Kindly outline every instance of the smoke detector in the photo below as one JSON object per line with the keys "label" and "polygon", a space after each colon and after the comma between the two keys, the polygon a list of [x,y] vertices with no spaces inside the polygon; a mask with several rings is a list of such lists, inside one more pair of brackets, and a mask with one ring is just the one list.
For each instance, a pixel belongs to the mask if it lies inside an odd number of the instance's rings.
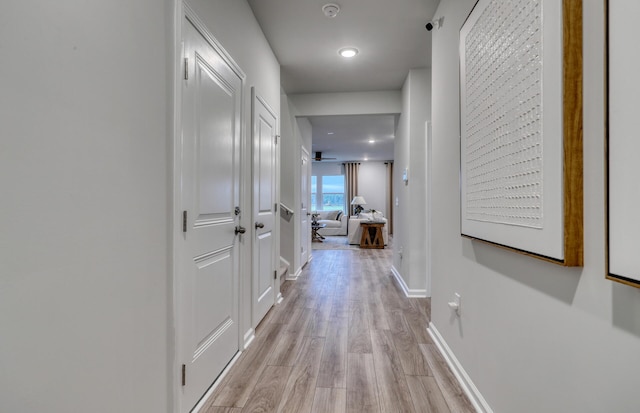
{"label": "smoke detector", "polygon": [[325,4],[322,8],[322,10],[326,17],[331,18],[332,18],[336,17],[340,10],[340,8],[337,4],[331,3],[327,3],[329,4]]}

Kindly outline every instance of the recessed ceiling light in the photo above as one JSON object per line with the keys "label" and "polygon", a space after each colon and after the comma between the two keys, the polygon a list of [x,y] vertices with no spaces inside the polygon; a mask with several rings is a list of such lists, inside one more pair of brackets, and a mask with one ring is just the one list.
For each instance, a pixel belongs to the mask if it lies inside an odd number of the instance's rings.
{"label": "recessed ceiling light", "polygon": [[328,135],[332,135],[335,133],[333,132],[327,132]]}
{"label": "recessed ceiling light", "polygon": [[370,139],[367,141],[371,144],[375,143],[375,140],[374,139]]}
{"label": "recessed ceiling light", "polygon": [[362,160],[367,161],[368,161],[368,157],[367,159],[366,157]]}
{"label": "recessed ceiling light", "polygon": [[350,58],[355,56],[359,53],[358,49],[351,47],[346,47],[348,48],[343,48],[338,51],[339,55],[346,58]]}

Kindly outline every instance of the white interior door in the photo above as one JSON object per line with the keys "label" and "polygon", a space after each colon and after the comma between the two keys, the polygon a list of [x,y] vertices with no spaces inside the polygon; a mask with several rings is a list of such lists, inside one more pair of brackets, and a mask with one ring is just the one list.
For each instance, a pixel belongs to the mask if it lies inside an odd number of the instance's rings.
{"label": "white interior door", "polygon": [[186,214],[183,224],[183,236],[179,256],[180,264],[178,278],[179,297],[178,310],[178,345],[182,361],[183,377],[181,412],[189,412],[239,350],[238,304],[239,244],[235,229],[240,221],[235,208],[240,205],[240,159],[242,78],[230,65],[219,50],[213,47],[186,17],[182,25],[185,55],[182,111],[181,174],[181,205]]}
{"label": "white interior door", "polygon": [[264,100],[252,90],[253,128],[253,208],[254,228],[252,298],[252,325],[256,326],[276,301],[276,284],[275,280],[276,262],[275,250],[276,244],[275,234],[277,221],[276,216],[277,149],[276,145],[277,125],[277,118],[274,112]]}
{"label": "white interior door", "polygon": [[302,148],[301,163],[301,211],[300,215],[301,223],[301,266],[309,262],[311,242],[310,213],[309,209],[310,193],[310,160],[308,151],[304,148]]}

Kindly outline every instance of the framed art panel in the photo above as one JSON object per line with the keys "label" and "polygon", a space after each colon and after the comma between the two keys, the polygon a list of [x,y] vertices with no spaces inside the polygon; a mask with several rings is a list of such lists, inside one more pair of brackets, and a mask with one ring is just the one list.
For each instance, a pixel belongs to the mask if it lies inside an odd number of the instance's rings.
{"label": "framed art panel", "polygon": [[640,165],[637,160],[640,149],[640,117],[637,104],[640,94],[640,79],[638,79],[637,68],[640,63],[640,50],[637,46],[637,32],[634,18],[640,11],[640,2],[609,0],[607,6],[607,150],[608,157],[607,190],[608,197],[607,208],[608,221],[607,264],[607,278],[640,288],[640,242],[638,238],[640,231],[640,216],[637,212],[640,201]]}
{"label": "framed art panel", "polygon": [[462,27],[460,33],[461,153],[461,232],[463,236],[487,242],[566,266],[581,266],[583,261],[582,124],[582,0],[515,0],[508,2],[497,0],[479,0]]}

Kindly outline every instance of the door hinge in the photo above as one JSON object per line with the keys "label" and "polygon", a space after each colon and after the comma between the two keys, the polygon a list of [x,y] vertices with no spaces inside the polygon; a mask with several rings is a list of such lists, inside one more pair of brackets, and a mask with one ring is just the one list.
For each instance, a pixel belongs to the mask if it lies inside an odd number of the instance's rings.
{"label": "door hinge", "polygon": [[277,270],[274,270],[274,279],[277,279]]}
{"label": "door hinge", "polygon": [[278,205],[276,202],[274,205],[274,212],[277,212],[278,210]]}
{"label": "door hinge", "polygon": [[187,231],[187,210],[183,211],[183,215],[182,226],[183,233],[186,233]]}
{"label": "door hinge", "polygon": [[275,144],[277,145],[278,144],[278,140],[280,136],[281,135],[276,135],[274,136],[275,140]]}
{"label": "door hinge", "polygon": [[182,371],[181,376],[182,376],[181,380],[182,386],[185,386],[186,384],[186,366],[184,363],[182,366]]}
{"label": "door hinge", "polygon": [[189,77],[188,72],[188,59],[186,56],[184,59],[184,79],[187,80],[188,80]]}

